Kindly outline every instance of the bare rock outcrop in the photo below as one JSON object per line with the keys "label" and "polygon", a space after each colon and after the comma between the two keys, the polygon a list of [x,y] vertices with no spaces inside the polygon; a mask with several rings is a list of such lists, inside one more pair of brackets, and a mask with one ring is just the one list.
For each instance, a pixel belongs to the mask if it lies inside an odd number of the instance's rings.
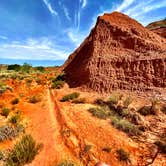
{"label": "bare rock outcrop", "polygon": [[70,55],[68,59],[65,63],[63,67],[66,74],[67,81],[71,87],[84,87],[92,89],[99,92],[109,92],[116,89],[138,90],[142,89],[144,90],[155,87],[159,87],[166,88],[166,39],[163,38],[150,31],[144,27],[139,23],[126,15],[116,12],[111,13],[113,14],[104,14],[103,16],[99,16],[97,20],[96,26],[94,27],[89,35],[81,45],[74,53]]}

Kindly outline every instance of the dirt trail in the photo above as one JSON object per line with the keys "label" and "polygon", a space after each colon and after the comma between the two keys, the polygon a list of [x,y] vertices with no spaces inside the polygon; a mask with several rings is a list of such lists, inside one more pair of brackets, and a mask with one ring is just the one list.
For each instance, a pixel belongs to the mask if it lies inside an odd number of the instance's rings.
{"label": "dirt trail", "polygon": [[58,113],[57,108],[52,100],[52,97],[49,90],[46,90],[46,92],[45,96],[47,96],[46,102],[45,103],[44,110],[40,110],[44,108],[40,108],[34,108],[38,110],[31,109],[33,110],[29,113],[29,118],[31,119],[32,125],[30,129],[29,130],[31,131],[33,127],[33,133],[32,133],[37,141],[43,143],[44,146],[42,151],[37,155],[34,161],[30,164],[27,165],[30,166],[48,166],[52,165],[53,162],[57,163],[62,159],[68,158],[69,154],[68,149],[64,146],[60,131],[61,131],[61,127],[57,120],[58,118]]}

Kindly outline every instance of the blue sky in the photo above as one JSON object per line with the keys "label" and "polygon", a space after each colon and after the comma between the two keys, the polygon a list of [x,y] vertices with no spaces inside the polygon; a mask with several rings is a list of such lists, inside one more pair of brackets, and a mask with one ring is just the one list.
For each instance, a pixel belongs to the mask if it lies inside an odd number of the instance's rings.
{"label": "blue sky", "polygon": [[162,19],[166,17],[166,0],[0,0],[0,59],[6,58],[11,59],[28,60],[26,59],[35,60],[65,60],[83,40],[89,33],[91,28],[93,27],[96,21],[97,16],[101,15],[105,12],[120,11],[127,14],[141,22],[144,25],[156,20]]}

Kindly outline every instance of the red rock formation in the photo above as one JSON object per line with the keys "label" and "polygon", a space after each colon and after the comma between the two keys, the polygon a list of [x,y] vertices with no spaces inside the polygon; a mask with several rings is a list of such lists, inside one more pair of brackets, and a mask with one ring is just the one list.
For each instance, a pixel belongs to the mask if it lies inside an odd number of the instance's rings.
{"label": "red rock formation", "polygon": [[92,30],[90,34],[81,45],[74,53],[70,55],[68,59],[64,65],[64,69],[66,76],[67,81],[71,87],[75,87],[82,86],[92,89],[99,92],[109,92],[114,89],[147,89],[150,87],[166,87],[166,40],[155,34],[144,27],[136,21],[123,14],[116,12],[111,13],[113,14],[105,14],[102,16],[98,17],[96,25]]}

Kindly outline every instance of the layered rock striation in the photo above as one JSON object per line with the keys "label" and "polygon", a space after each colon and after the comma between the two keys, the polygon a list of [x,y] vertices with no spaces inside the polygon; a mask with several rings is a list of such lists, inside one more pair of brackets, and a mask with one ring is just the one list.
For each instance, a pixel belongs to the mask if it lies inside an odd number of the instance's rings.
{"label": "layered rock striation", "polygon": [[166,40],[163,38],[150,31],[137,22],[126,15],[116,12],[111,13],[113,14],[106,14],[98,17],[96,25],[92,30],[90,34],[75,52],[69,56],[68,60],[64,63],[64,69],[66,76],[67,81],[71,87],[84,87],[89,88],[98,92],[109,92],[113,90],[119,89],[130,90],[146,90],[155,87],[159,87],[166,88]]}

